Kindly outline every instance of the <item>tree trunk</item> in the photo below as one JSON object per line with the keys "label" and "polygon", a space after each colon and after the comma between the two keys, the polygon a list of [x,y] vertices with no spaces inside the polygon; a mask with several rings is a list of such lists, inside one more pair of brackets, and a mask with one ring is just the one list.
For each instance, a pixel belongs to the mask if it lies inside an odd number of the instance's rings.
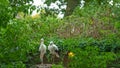
{"label": "tree trunk", "polygon": [[81,0],[67,0],[67,6],[65,14],[65,16],[68,16],[72,14],[75,8],[79,5],[80,1]]}

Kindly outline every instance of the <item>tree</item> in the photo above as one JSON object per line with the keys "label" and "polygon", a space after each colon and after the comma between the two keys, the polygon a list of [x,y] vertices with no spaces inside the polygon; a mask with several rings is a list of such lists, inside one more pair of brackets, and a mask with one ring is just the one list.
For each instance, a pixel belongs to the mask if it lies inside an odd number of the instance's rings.
{"label": "tree", "polygon": [[[71,15],[76,7],[79,6],[81,0],[59,0],[61,3],[63,3],[59,6],[61,6],[65,3],[67,3],[67,7],[65,11],[62,12],[65,12],[65,16],[67,16]],[[88,6],[91,4],[97,6],[103,6],[101,5],[107,6],[109,4],[110,0],[84,0],[85,2],[85,4],[83,5]],[[48,6],[52,3],[55,3],[57,1],[58,1],[58,0],[45,0],[47,1],[45,2]],[[118,0],[114,0],[114,3],[118,3],[120,1]]]}
{"label": "tree", "polygon": [[[80,1],[81,0],[58,0],[63,4],[59,5],[59,7],[65,4],[66,3],[67,3],[67,7],[65,11],[63,10],[61,11],[65,12],[65,16],[67,16],[71,15],[75,8],[79,5]],[[55,3],[57,0],[46,0],[45,4],[46,3],[49,7],[52,2]]]}
{"label": "tree", "polygon": [[18,14],[16,13],[23,12],[25,13],[23,14],[31,14],[32,12],[35,8],[36,7],[32,5],[33,0],[0,0],[0,18],[1,24],[0,22],[0,27],[6,27],[6,26],[10,19],[16,18],[14,17]]}
{"label": "tree", "polygon": [[65,16],[67,16],[71,15],[74,10],[79,4],[80,1],[78,0],[67,0],[67,6]]}
{"label": "tree", "polygon": [[24,14],[28,14],[29,13],[30,15],[35,8],[36,7],[32,5],[33,1],[34,0],[9,0],[10,4],[10,6],[12,9],[13,16],[15,17],[18,12],[24,12]]}
{"label": "tree", "polygon": [[0,29],[2,27],[6,27],[7,22],[8,22],[11,17],[10,9],[9,5],[9,1],[7,0],[0,0]]}

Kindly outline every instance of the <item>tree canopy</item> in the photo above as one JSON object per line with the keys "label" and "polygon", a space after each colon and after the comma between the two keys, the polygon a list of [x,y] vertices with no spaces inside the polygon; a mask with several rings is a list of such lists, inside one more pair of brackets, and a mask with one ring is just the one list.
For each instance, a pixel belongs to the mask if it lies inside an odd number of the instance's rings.
{"label": "tree canopy", "polygon": [[5,27],[6,26],[10,19],[15,18],[15,15],[16,17],[17,13],[22,12],[24,12],[24,14],[31,14],[34,9],[35,11],[35,6],[32,5],[33,0],[1,0],[0,3],[0,9],[1,7],[0,11],[0,15],[1,13],[0,18],[1,18],[0,21],[1,21],[0,26],[1,28],[2,26]]}

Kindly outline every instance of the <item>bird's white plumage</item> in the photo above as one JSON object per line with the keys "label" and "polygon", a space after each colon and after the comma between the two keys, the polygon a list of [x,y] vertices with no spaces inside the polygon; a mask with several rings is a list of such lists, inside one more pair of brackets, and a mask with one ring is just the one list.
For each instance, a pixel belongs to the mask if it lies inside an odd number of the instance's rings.
{"label": "bird's white plumage", "polygon": [[46,45],[43,43],[41,43],[39,49],[40,52],[42,53],[46,53]]}
{"label": "bird's white plumage", "polygon": [[56,49],[58,51],[59,50],[57,46],[52,42],[54,41],[51,41],[48,47],[48,49],[50,52],[50,54],[56,55],[58,57],[60,56],[56,53]]}
{"label": "bird's white plumage", "polygon": [[46,45],[44,43],[44,39],[42,37],[39,49],[40,53],[40,58],[43,65],[43,59],[44,55],[46,52]]}
{"label": "bird's white plumage", "polygon": [[41,43],[39,49],[40,52],[44,54],[45,52],[46,54],[46,44],[45,46],[44,41],[45,40],[41,39]]}

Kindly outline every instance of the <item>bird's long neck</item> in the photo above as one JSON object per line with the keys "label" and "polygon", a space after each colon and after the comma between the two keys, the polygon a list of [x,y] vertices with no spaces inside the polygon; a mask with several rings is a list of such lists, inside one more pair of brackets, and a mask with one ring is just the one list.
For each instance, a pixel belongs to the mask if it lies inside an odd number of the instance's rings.
{"label": "bird's long neck", "polygon": [[44,44],[44,42],[41,42],[41,44]]}
{"label": "bird's long neck", "polygon": [[44,44],[44,42],[41,42],[41,44]]}
{"label": "bird's long neck", "polygon": [[49,45],[51,46],[55,45],[53,44],[53,43]]}

